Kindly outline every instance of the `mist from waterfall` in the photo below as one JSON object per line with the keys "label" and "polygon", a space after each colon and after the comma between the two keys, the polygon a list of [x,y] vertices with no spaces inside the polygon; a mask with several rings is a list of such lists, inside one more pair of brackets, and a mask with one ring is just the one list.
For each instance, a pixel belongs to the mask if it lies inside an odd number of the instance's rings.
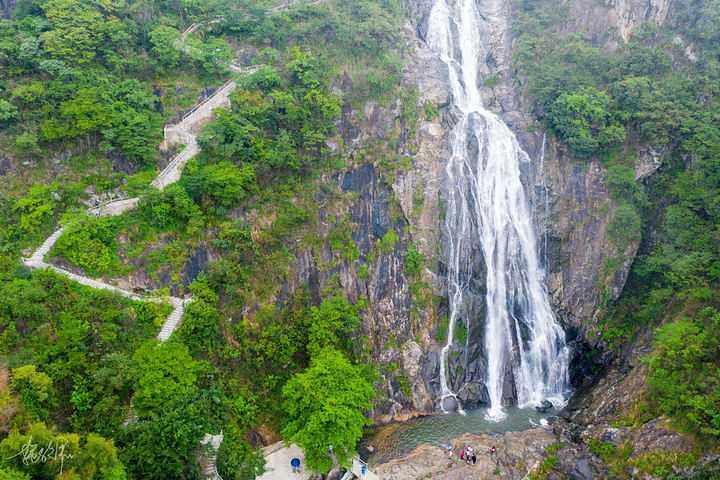
{"label": "mist from waterfall", "polygon": [[521,406],[536,405],[547,398],[557,406],[563,403],[567,380],[568,351],[564,333],[554,316],[550,306],[538,255],[531,214],[521,180],[520,165],[530,160],[507,125],[494,114],[484,108],[478,87],[480,48],[480,16],[474,0],[436,0],[429,17],[426,41],[431,50],[448,65],[454,104],[461,114],[450,135],[452,154],[446,166],[447,180],[445,230],[448,244],[447,279],[449,302],[448,340],[441,354],[440,380],[443,398],[454,395],[447,383],[447,359],[456,323],[463,320],[467,328],[471,320],[462,314],[469,285],[474,274],[471,258],[473,247],[479,244],[486,267],[486,310],[484,346],[487,364],[486,385],[491,403],[490,417],[502,418],[502,401],[515,397]]}

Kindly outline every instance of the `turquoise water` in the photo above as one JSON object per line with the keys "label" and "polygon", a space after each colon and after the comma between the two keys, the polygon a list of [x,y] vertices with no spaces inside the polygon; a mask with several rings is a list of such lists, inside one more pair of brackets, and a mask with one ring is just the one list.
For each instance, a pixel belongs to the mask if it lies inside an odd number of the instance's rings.
{"label": "turquoise water", "polygon": [[[532,428],[533,423],[539,424],[540,420],[553,415],[554,409],[549,410],[546,414],[541,414],[530,408],[504,407],[505,419],[498,421],[490,421],[486,419],[487,408],[469,411],[464,415],[459,413],[437,414],[418,418],[377,428],[376,433],[364,437],[358,448],[362,459],[371,465],[381,464],[393,459],[405,456],[422,443],[448,448],[450,440],[466,433],[479,434],[503,434],[509,431],[520,431]],[[367,452],[367,445],[374,447],[374,453]]]}

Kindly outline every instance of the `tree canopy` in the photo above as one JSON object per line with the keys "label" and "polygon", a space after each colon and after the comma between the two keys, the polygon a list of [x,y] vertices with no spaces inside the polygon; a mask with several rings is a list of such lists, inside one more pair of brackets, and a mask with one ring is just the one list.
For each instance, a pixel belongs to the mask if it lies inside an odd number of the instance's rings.
{"label": "tree canopy", "polygon": [[295,442],[303,448],[308,468],[326,472],[332,467],[333,461],[329,454],[329,447],[332,446],[334,455],[341,466],[349,466],[355,453],[355,445],[362,436],[364,426],[369,425],[370,421],[361,410],[371,408],[374,391],[372,386],[363,375],[359,367],[351,364],[339,350],[328,348],[319,352],[311,361],[308,369],[289,380],[283,389],[283,407],[288,417],[288,421],[282,432],[284,440]]}

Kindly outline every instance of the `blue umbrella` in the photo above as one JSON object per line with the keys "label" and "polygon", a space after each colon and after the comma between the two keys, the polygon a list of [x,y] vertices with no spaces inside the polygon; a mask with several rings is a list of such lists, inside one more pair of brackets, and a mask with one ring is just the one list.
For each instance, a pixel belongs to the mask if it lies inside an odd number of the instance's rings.
{"label": "blue umbrella", "polygon": [[296,458],[293,458],[291,461],[291,466],[295,467],[299,467],[301,462],[300,463],[300,459]]}

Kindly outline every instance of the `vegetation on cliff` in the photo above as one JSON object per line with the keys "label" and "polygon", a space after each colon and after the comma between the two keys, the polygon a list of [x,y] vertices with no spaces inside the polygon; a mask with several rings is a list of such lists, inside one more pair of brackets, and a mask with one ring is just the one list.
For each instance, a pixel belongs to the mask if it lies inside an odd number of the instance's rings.
{"label": "vegetation on cliff", "polygon": [[[293,259],[294,237],[314,226],[319,195],[317,176],[343,165],[327,151],[326,140],[335,134],[342,103],[393,96],[402,64],[395,50],[400,12],[398,1],[330,1],[265,15],[277,2],[115,3],[20,0],[11,21],[0,20],[0,153],[12,163],[0,191],[0,278],[1,392],[0,450],[11,453],[32,435],[37,439],[71,439],[67,451],[75,456],[62,475],[53,462],[29,471],[8,454],[0,462],[2,474],[36,478],[197,478],[200,473],[198,458],[204,433],[225,433],[216,464],[224,479],[251,479],[262,472],[263,459],[249,444],[253,431],[263,424],[306,447],[310,466],[326,467],[328,445],[333,444],[338,461],[348,463],[366,420],[360,409],[372,406],[375,372],[364,350],[358,317],[366,303],[349,304],[334,280],[317,299],[303,288],[276,301]],[[21,253],[39,245],[60,224],[67,227],[50,254],[54,260],[89,276],[122,276],[142,270],[159,283],[158,267],[172,265],[173,285],[179,284],[180,269],[203,242],[221,254],[188,288],[195,294],[174,337],[161,345],[152,339],[171,309],[160,303],[129,301],[117,295],[81,287],[49,271],[32,271],[19,263]],[[202,151],[186,165],[180,181],[161,192],[148,186],[162,162],[158,149],[163,125],[194,104],[202,86],[222,84],[234,49],[262,66],[253,74],[239,76],[230,111],[220,111],[197,138]],[[291,427],[311,412],[297,402],[306,377],[348,397],[342,408],[342,434],[332,436],[324,427],[307,435]],[[88,218],[84,212],[91,198],[106,198],[121,191],[141,197],[136,211],[113,217]],[[183,28],[204,21],[203,27],[178,46]],[[123,425],[132,408],[140,419]],[[336,86],[343,82],[354,87],[343,94]],[[339,247],[349,248],[343,235]],[[99,463],[90,452],[107,459]]]}
{"label": "vegetation on cliff", "polygon": [[[630,41],[608,52],[586,34],[563,34],[560,26],[568,14],[566,3],[549,0],[541,2],[515,1],[513,26],[518,44],[515,60],[518,71],[527,78],[527,90],[536,102],[536,112],[543,124],[561,140],[578,160],[597,159],[607,168],[606,181],[617,206],[609,232],[620,252],[642,237],[642,244],[620,301],[606,305],[602,338],[616,346],[648,328],[655,329],[655,350],[647,360],[648,373],[647,386],[639,417],[632,422],[643,422],[665,414],[683,431],[715,446],[720,439],[720,395],[717,318],[720,256],[718,237],[720,189],[720,117],[718,56],[720,52],[720,27],[716,2],[676,2],[662,28],[648,22],[637,27]],[[634,177],[635,150],[647,145],[662,156],[663,166],[641,189]],[[609,264],[604,267],[613,270],[619,265]]]}

